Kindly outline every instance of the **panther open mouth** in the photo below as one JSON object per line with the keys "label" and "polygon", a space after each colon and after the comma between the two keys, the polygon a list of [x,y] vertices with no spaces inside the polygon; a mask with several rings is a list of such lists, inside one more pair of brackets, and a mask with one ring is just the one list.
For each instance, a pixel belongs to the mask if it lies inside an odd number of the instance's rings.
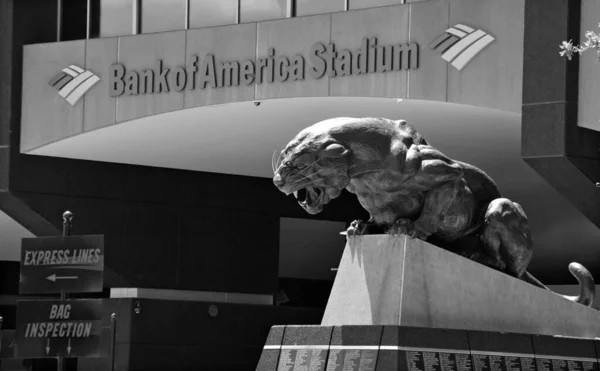
{"label": "panther open mouth", "polygon": [[322,205],[323,197],[325,193],[322,189],[314,187],[305,187],[307,188],[300,189],[294,192],[294,195],[298,201],[298,202],[307,212],[312,213],[317,213],[322,210]]}

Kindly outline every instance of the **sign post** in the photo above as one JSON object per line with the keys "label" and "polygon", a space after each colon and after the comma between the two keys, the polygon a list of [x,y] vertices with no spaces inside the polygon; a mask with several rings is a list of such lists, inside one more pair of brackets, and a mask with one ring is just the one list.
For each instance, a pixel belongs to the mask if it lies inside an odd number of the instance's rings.
{"label": "sign post", "polygon": [[109,356],[110,330],[102,320],[102,299],[81,299],[77,300],[44,300],[18,301],[17,306],[16,336],[17,340],[16,354],[17,358],[41,358],[58,357],[59,367],[64,367],[63,357],[105,357]]}
{"label": "sign post", "polygon": [[71,292],[101,292],[103,288],[104,250],[104,239],[102,235],[70,236],[72,217],[71,212],[65,212],[63,226],[63,237],[55,237],[25,238],[22,241],[19,294],[41,294],[60,293],[63,300],[67,298],[66,293]]}
{"label": "sign post", "polygon": [[[80,293],[101,292],[103,288],[104,258],[104,235],[71,236],[73,214],[67,210],[63,215],[63,235],[58,237],[25,238],[22,240],[19,294],[60,294],[60,300],[21,300],[17,302],[17,323],[15,335],[14,358],[58,358],[58,371],[64,371],[66,367],[64,357],[114,357],[114,348],[116,317],[114,312],[111,316],[110,325],[102,319],[102,299],[86,299],[68,300],[68,293],[76,292]],[[0,345],[2,333],[0,328]]]}
{"label": "sign post", "polygon": [[[72,224],[73,214],[68,210],[63,213],[63,237],[70,236],[70,233]],[[66,365],[64,362],[64,358],[58,356],[57,363],[57,371],[66,371]],[[68,297],[67,292],[61,289],[61,301],[65,301]],[[56,283],[56,274],[49,276],[46,278]],[[77,280],[79,276],[63,276],[66,278],[73,280]],[[70,355],[71,346],[69,337],[68,350],[68,354]],[[47,356],[49,351],[49,339],[47,344],[46,350]]]}

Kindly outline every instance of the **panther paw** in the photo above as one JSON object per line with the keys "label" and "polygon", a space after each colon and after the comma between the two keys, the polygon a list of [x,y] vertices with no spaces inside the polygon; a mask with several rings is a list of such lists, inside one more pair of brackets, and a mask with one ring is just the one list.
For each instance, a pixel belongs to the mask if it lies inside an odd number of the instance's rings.
{"label": "panther paw", "polygon": [[410,235],[413,233],[414,229],[414,224],[412,220],[408,219],[398,219],[389,229],[387,233],[395,236],[403,234],[411,236]]}
{"label": "panther paw", "polygon": [[396,236],[402,234],[410,236],[411,238],[425,240],[432,234],[427,228],[423,228],[418,222],[414,222],[409,219],[398,219],[394,224],[388,231],[388,233]]}
{"label": "panther paw", "polygon": [[363,235],[366,231],[368,224],[368,223],[362,220],[356,220],[351,223],[349,227],[346,231],[346,235],[349,237],[359,236]]}
{"label": "panther paw", "polygon": [[409,234],[412,238],[424,240],[425,241],[432,233],[431,231],[427,229],[422,227],[417,223],[415,223],[412,230]]}

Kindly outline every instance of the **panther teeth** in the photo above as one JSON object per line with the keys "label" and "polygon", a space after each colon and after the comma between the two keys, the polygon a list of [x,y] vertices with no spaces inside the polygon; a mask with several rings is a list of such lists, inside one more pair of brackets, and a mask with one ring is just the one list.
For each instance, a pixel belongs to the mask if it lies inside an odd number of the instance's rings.
{"label": "panther teeth", "polygon": [[297,191],[293,192],[293,193],[296,199],[297,197],[298,199],[298,191]]}

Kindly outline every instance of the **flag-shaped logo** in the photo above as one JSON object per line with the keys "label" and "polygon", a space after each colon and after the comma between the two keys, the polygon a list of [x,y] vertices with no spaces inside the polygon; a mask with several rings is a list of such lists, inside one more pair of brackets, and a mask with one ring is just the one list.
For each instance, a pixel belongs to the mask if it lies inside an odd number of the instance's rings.
{"label": "flag-shaped logo", "polygon": [[475,57],[478,53],[495,40],[494,37],[481,30],[474,30],[473,28],[460,24],[458,24],[444,31],[446,32],[430,43],[429,47],[441,53],[442,58],[453,65],[456,69],[461,70],[466,66],[471,59]]}
{"label": "flag-shaped logo", "polygon": [[94,85],[101,79],[98,76],[75,65],[71,65],[65,68],[49,82],[49,85],[57,89],[60,96],[66,99],[71,105],[75,105],[80,98]]}

